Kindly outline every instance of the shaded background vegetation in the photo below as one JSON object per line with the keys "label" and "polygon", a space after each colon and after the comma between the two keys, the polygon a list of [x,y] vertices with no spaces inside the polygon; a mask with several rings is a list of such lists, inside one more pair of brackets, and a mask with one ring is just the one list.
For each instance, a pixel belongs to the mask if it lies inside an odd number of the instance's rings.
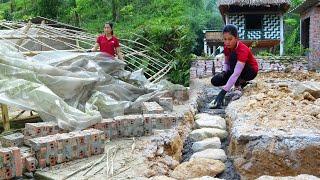
{"label": "shaded background vegetation", "polygon": [[[194,54],[199,56],[203,54],[203,29],[221,29],[223,26],[223,21],[216,5],[216,0],[117,0],[0,0],[0,19],[13,20],[24,20],[36,16],[41,16],[57,20],[66,23],[81,27],[92,33],[97,34],[102,32],[104,23],[110,21],[115,22],[115,34],[122,39],[131,39],[136,34],[146,38],[153,43],[153,48],[157,50],[163,49],[171,54],[175,61],[174,69],[170,73],[168,77],[173,82],[188,85],[189,76],[190,60]],[[287,14],[285,20],[286,29],[285,34],[286,40],[285,45],[287,54],[298,55],[301,51],[299,44],[299,15]],[[301,0],[292,0],[293,6],[299,4]]]}

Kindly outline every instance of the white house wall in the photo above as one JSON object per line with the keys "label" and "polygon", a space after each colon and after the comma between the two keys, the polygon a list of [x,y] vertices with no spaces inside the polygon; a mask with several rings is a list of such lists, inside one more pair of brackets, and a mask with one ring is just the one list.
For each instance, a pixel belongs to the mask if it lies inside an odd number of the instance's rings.
{"label": "white house wall", "polygon": [[267,39],[280,39],[280,17],[279,15],[271,14],[266,14],[268,15],[264,15],[263,20],[263,24],[264,38]]}
{"label": "white house wall", "polygon": [[233,24],[238,26],[238,34],[240,39],[244,39],[245,35],[245,16],[243,15],[239,15],[239,14],[237,15],[229,15],[229,19],[228,24]]}

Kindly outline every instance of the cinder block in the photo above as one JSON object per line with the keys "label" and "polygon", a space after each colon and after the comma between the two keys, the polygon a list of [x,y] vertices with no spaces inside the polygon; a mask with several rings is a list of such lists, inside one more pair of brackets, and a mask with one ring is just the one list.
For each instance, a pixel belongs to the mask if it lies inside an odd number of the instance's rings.
{"label": "cinder block", "polygon": [[35,158],[35,155],[31,153],[31,148],[23,146],[23,147],[20,148],[21,154],[21,159],[23,167],[23,172],[28,171],[26,172],[31,172],[35,171],[37,164],[37,162]]}
{"label": "cinder block", "polygon": [[21,133],[15,133],[13,134],[12,134],[1,137],[1,143],[3,147],[19,147],[23,145],[24,135]]}
{"label": "cinder block", "polygon": [[154,102],[143,102],[142,104],[142,108],[143,114],[159,114],[164,112],[164,110],[158,103]]}
{"label": "cinder block", "polygon": [[76,143],[72,141],[74,141],[76,140],[69,135],[70,134],[64,133],[62,134],[58,134],[56,135],[57,149],[57,163],[60,163],[69,161],[73,159],[72,154],[73,146],[76,146]]}
{"label": "cinder block", "polygon": [[2,167],[11,163],[12,159],[12,153],[10,149],[6,148],[1,148],[0,151],[0,164],[4,165]]}
{"label": "cinder block", "polygon": [[119,137],[118,136],[118,131],[116,125],[116,123],[114,119],[103,119],[102,122],[103,123],[105,124],[106,130],[105,132],[104,130],[105,134],[106,140],[113,138]]}
{"label": "cinder block", "polygon": [[22,172],[23,168],[22,159],[20,148],[16,147],[10,147],[8,148],[0,148],[0,179],[11,179],[15,177],[22,177]]}
{"label": "cinder block", "polygon": [[104,133],[105,132],[94,129],[83,130],[84,133],[88,133],[90,134],[89,149],[89,156],[94,155],[100,154],[104,152],[104,142],[105,138]]}
{"label": "cinder block", "polygon": [[163,117],[159,114],[146,114],[142,115],[144,116],[144,123],[145,121],[144,128],[146,134],[148,130],[148,134],[146,135],[150,135],[153,129],[157,129],[160,127],[158,126],[157,125],[157,121],[158,121],[160,117]]}
{"label": "cinder block", "polygon": [[35,138],[38,137],[43,137],[45,136],[57,134],[59,131],[58,125],[56,123],[50,122],[42,122],[40,123],[27,123],[25,124],[24,135],[24,142],[25,144],[30,146],[29,139]]}
{"label": "cinder block", "polygon": [[22,163],[20,149],[17,147],[12,147],[8,148],[12,151],[13,158],[13,162],[14,166],[13,165],[14,170],[13,171],[13,175],[16,177],[21,177],[22,175],[23,165]]}
{"label": "cinder block", "polygon": [[40,168],[45,168],[46,166],[46,159],[38,159],[38,164]]}
{"label": "cinder block", "polygon": [[0,151],[0,171],[1,171],[0,175],[0,179],[10,179],[14,177],[12,170],[14,169],[14,165],[13,154],[11,150],[7,148],[1,148]]}
{"label": "cinder block", "polygon": [[34,157],[27,157],[26,160],[25,164],[26,168],[27,171],[30,172],[34,172],[36,170],[37,162],[36,158]]}
{"label": "cinder block", "polygon": [[119,116],[114,118],[116,124],[119,124],[118,128],[119,136],[126,137],[138,136],[142,136],[143,134],[143,123],[144,119],[142,115],[127,115],[123,116]]}
{"label": "cinder block", "polygon": [[14,175],[11,167],[4,167],[4,178],[2,179],[10,179],[14,177]]}
{"label": "cinder block", "polygon": [[31,152],[35,154],[39,162],[39,167],[43,168],[47,166],[45,165],[49,165],[52,166],[56,164],[57,160],[58,144],[57,146],[56,136],[54,135],[50,135],[50,136],[34,138],[35,139],[30,139],[31,151]]}
{"label": "cinder block", "polygon": [[76,146],[76,152],[73,153],[78,156],[74,159],[79,159],[84,158],[90,156],[88,155],[89,153],[89,149],[88,140],[86,136],[84,136],[86,135],[79,132],[81,131],[78,131],[74,132],[69,133],[75,136],[74,137],[76,141],[77,145]]}
{"label": "cinder block", "polygon": [[144,123],[143,127],[144,131],[144,135],[151,135],[151,134],[153,127],[152,118],[153,114],[145,114],[143,115],[144,119]]}
{"label": "cinder block", "polygon": [[170,128],[177,123],[177,119],[174,115],[168,114],[144,114],[144,129],[145,135],[150,135],[153,129],[168,129]]}

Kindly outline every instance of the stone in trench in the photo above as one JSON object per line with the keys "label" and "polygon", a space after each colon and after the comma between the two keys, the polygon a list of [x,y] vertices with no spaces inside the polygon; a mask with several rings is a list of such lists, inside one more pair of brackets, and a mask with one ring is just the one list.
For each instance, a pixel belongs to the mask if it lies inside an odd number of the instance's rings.
{"label": "stone in trench", "polygon": [[175,169],[170,175],[172,177],[178,179],[187,179],[205,176],[213,176],[213,177],[222,172],[225,170],[225,164],[218,160],[200,158],[196,158],[194,159],[183,163],[178,166]]}
{"label": "stone in trench", "polygon": [[267,176],[265,175],[258,178],[255,180],[320,180],[320,178],[310,175],[304,174],[300,174],[302,175],[294,176],[288,176],[284,177],[274,176]]}
{"label": "stone in trench", "polygon": [[205,113],[201,113],[196,115],[196,127],[199,128],[216,128],[224,130],[226,129],[226,123],[225,119],[221,117],[216,115],[212,115]]}
{"label": "stone in trench", "polygon": [[203,158],[210,159],[219,160],[223,162],[224,162],[228,159],[227,158],[225,151],[221,149],[208,149],[198,152],[194,153],[191,157],[190,159],[193,160],[191,159],[199,158]]}
{"label": "stone in trench", "polygon": [[200,141],[209,138],[215,137],[219,137],[221,139],[225,139],[227,136],[227,132],[228,131],[215,128],[200,128],[202,129],[197,129],[193,131],[189,134],[189,137],[194,141]]}
{"label": "stone in trench", "polygon": [[211,148],[212,149],[220,149],[221,147],[221,142],[219,138],[218,137],[214,137],[212,138],[204,139],[204,140],[193,143],[192,148],[193,151],[196,152]]}

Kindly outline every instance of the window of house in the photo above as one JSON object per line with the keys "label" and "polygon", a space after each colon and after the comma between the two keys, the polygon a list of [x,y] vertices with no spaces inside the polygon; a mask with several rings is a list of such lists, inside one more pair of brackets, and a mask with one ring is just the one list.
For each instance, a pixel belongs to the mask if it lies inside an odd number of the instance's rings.
{"label": "window of house", "polygon": [[262,29],[263,16],[261,15],[252,14],[250,15],[245,15],[245,29],[248,30],[255,30]]}

